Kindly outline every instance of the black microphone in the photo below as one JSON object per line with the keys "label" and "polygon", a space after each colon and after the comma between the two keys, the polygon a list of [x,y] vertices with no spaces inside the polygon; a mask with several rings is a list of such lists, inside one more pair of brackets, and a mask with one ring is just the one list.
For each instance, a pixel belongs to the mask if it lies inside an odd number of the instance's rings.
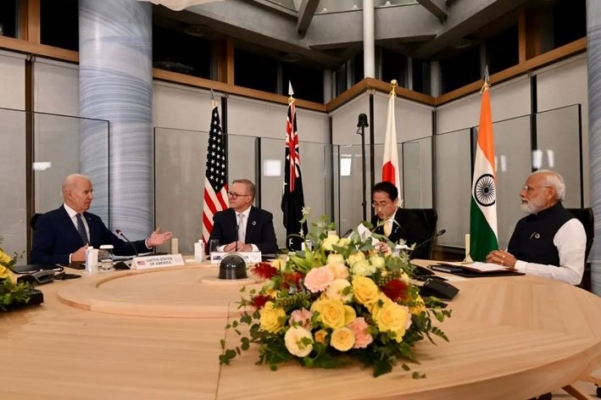
{"label": "black microphone", "polygon": [[121,237],[128,243],[131,245],[134,250],[134,253],[136,257],[138,256],[138,252],[136,247],[135,246],[123,233],[120,229],[116,229],[116,233]]}
{"label": "black microphone", "polygon": [[430,242],[436,238],[446,233],[446,229],[442,229],[432,235],[431,237],[422,242],[418,244],[414,247],[412,252],[413,252],[418,248]]}

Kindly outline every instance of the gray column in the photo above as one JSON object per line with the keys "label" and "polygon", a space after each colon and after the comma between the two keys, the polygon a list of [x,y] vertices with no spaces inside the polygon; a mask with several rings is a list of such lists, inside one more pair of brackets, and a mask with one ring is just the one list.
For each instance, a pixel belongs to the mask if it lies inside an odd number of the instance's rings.
{"label": "gray column", "polygon": [[430,95],[433,97],[439,97],[442,93],[442,76],[440,62],[438,61],[432,61],[430,64],[430,73],[431,91]]}
{"label": "gray column", "polygon": [[323,103],[327,103],[331,101],[333,97],[333,87],[332,70],[328,69],[327,69],[323,71]]}
{"label": "gray column", "polygon": [[105,217],[110,209],[110,221],[104,220],[111,230],[121,229],[131,240],[146,238],[152,230],[151,140],[152,130],[152,9],[150,3],[133,0],[79,0],[79,52],[80,62],[79,77],[80,113],[81,117],[110,120],[109,140],[96,123],[83,123],[81,128],[81,172],[90,176],[95,188],[95,199],[91,210]]}
{"label": "gray column", "polygon": [[[589,146],[590,168],[590,190],[591,202],[595,216],[595,238],[601,238],[601,2],[597,0],[587,0],[586,5],[587,16],[588,64],[589,110]],[[592,289],[594,293],[601,295],[601,240],[594,240],[591,258],[591,270]]]}
{"label": "gray column", "polygon": [[374,14],[374,0],[363,0],[363,32],[364,64],[364,77],[375,78],[375,32],[374,23],[375,19]]}

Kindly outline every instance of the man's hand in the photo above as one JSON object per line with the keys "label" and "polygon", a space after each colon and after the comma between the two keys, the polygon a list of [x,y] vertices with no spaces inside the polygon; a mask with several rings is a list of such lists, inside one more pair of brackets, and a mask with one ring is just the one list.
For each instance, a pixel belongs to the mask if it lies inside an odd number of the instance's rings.
{"label": "man's hand", "polygon": [[225,252],[240,251],[252,251],[252,247],[250,244],[246,244],[240,241],[236,241],[229,244],[225,246],[224,250]]}
{"label": "man's hand", "polygon": [[173,236],[172,232],[167,232],[161,233],[160,231],[160,227],[153,232],[147,240],[147,243],[148,247],[155,247],[164,244],[172,238]]}
{"label": "man's hand", "polygon": [[517,259],[511,254],[505,251],[499,250],[494,250],[488,254],[486,258],[486,262],[491,263],[498,264],[506,267],[510,270],[514,270]]}
{"label": "man's hand", "polygon": [[79,249],[75,252],[71,254],[71,263],[78,262],[85,262],[85,256],[86,250],[88,247],[88,245],[85,245]]}

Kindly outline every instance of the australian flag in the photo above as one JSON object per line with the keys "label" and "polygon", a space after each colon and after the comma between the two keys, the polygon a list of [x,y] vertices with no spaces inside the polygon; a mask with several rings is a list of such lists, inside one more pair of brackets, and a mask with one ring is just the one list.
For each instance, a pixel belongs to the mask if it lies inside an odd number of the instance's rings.
{"label": "australian flag", "polygon": [[303,234],[307,235],[307,222],[299,223],[303,216],[302,211],[304,207],[304,199],[302,177],[300,166],[299,145],[294,99],[291,99],[288,109],[286,128],[285,165],[285,176],[282,201],[283,220],[287,236],[286,245],[291,250],[300,250],[302,241],[300,238],[288,236],[294,234],[299,235],[302,229]]}

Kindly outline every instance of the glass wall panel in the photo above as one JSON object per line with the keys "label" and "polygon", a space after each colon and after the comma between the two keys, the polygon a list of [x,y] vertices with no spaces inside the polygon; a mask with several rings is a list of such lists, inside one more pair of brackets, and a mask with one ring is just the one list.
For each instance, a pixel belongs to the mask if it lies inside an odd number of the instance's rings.
{"label": "glass wall panel", "polygon": [[437,244],[452,247],[464,247],[464,237],[469,231],[470,211],[469,213],[472,173],[470,147],[470,129],[456,131],[438,135],[434,138],[436,151],[435,156],[436,174],[435,178],[436,198],[435,208],[438,214],[438,220],[437,225],[439,229],[446,229],[446,234],[437,238]]}
{"label": "glass wall panel", "polygon": [[[185,131],[155,128],[155,202],[155,215],[156,225],[172,231],[179,240],[179,251],[184,254],[192,254],[194,242],[202,236],[202,219],[206,157],[208,137],[208,132]],[[237,179],[248,178],[257,185],[257,196],[255,205],[272,213],[279,247],[284,247],[286,236],[281,208],[285,146],[284,140],[235,135],[227,135],[228,184]],[[318,143],[301,142],[300,146],[301,168],[303,176],[304,196],[306,206],[311,208],[310,221],[316,221],[324,214],[331,214],[334,201],[332,197],[334,181],[336,176],[332,171],[332,146]],[[169,247],[165,246],[158,251],[169,251]]]}
{"label": "glass wall panel", "polygon": [[[173,232],[175,237],[179,239],[179,251],[183,254],[194,254],[193,243],[199,240],[202,236],[202,218],[205,172],[208,137],[208,132],[189,131],[155,128],[154,144],[155,148],[154,160],[155,192],[155,226]],[[159,247],[158,251],[167,252],[171,250],[167,244]]]}
{"label": "glass wall panel", "polygon": [[536,163],[535,167],[543,169],[551,169],[561,173],[565,181],[567,190],[563,204],[568,208],[581,208],[583,203],[581,187],[582,168],[581,160],[583,155],[581,151],[580,116],[580,104],[568,107],[562,108],[536,114],[537,130],[537,150],[533,159]]}
{"label": "glass wall panel", "polygon": [[519,193],[527,177],[531,172],[530,156],[531,152],[530,141],[530,116],[517,118],[498,122],[493,125],[495,140],[495,150],[497,174],[497,229],[500,248],[506,248],[517,221],[525,215],[521,210]]}
{"label": "glass wall panel", "polygon": [[26,176],[27,170],[25,162],[26,148],[26,142],[24,133],[26,128],[26,113],[19,111],[0,109],[0,124],[2,128],[2,134],[0,134],[0,180],[4,189],[0,201],[0,237],[4,238],[1,246],[11,257],[15,252],[21,254],[27,247],[27,229],[28,223],[26,191]]}
{"label": "glass wall panel", "polygon": [[401,179],[403,187],[404,205],[405,208],[433,208],[432,177],[432,137],[426,137],[418,139],[402,143],[398,153],[402,156],[402,174]]}

